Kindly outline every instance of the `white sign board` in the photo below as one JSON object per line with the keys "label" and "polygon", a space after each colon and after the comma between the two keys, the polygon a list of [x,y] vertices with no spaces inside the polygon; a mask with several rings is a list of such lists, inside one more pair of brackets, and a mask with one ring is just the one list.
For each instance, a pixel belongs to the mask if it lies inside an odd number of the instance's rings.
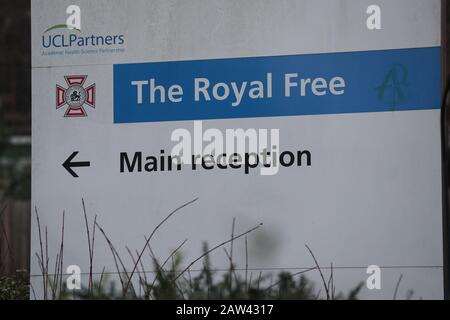
{"label": "white sign board", "polygon": [[[382,269],[381,290],[362,289],[361,298],[392,298],[399,275],[404,275],[397,297],[405,298],[408,290],[414,290],[416,298],[443,298],[440,120],[440,0],[369,1],[365,0],[211,1],[79,0],[75,2],[55,0],[33,0],[32,9],[33,140],[32,145],[32,280],[37,289],[42,281],[35,253],[41,251],[34,207],[39,214],[41,227],[46,226],[51,259],[59,252],[63,211],[65,215],[64,270],[69,265],[79,265],[86,283],[89,261],[82,202],[84,198],[90,225],[97,214],[97,220],[123,257],[128,257],[125,247],[140,251],[152,230],[176,207],[198,198],[163,224],[150,243],[161,260],[185,239],[189,239],[183,248],[184,265],[201,254],[203,240],[212,246],[230,238],[234,217],[236,235],[262,223],[262,227],[248,235],[249,269],[253,272],[299,271],[315,264],[304,245],[309,245],[324,268],[334,264],[336,289],[345,292],[368,278],[367,267],[375,264]],[[116,271],[108,245],[98,232],[96,237],[94,272]],[[245,243],[243,237],[235,242],[234,259],[239,269],[245,266]],[[212,254],[215,268],[227,270],[229,262],[222,249]],[[249,142],[237,153],[231,148],[232,142]],[[182,165],[170,158],[178,149]],[[308,277],[319,281],[318,272],[311,272]],[[145,262],[149,271],[153,267],[147,256]],[[132,269],[132,260],[124,258],[125,263]]]}

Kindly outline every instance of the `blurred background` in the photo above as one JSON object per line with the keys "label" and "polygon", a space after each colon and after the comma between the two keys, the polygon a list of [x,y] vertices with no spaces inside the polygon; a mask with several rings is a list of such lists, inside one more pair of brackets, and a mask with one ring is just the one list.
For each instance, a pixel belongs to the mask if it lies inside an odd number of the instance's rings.
{"label": "blurred background", "polygon": [[[0,275],[13,275],[18,270],[28,270],[30,256],[29,247],[30,222],[31,210],[30,206],[31,172],[31,90],[30,11],[30,0],[17,0],[13,1],[1,0],[0,5]],[[447,75],[449,57],[448,53],[450,12],[449,7],[445,0],[443,0],[443,53],[443,73]],[[444,220],[444,225],[448,226],[448,220]]]}
{"label": "blurred background", "polygon": [[29,248],[31,177],[31,61],[30,38],[30,0],[7,1],[3,0],[0,3],[0,275],[12,275],[18,270],[28,269],[29,263]]}

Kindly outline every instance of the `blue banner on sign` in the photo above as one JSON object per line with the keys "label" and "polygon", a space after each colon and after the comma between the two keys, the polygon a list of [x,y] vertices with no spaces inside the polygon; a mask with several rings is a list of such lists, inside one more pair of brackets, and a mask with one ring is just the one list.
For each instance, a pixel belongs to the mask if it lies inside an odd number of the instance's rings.
{"label": "blue banner on sign", "polygon": [[126,64],[114,65],[114,123],[121,123],[261,117],[289,116],[436,109],[440,106],[441,67],[440,63],[441,51],[439,47],[425,48],[319,54],[205,60]]}

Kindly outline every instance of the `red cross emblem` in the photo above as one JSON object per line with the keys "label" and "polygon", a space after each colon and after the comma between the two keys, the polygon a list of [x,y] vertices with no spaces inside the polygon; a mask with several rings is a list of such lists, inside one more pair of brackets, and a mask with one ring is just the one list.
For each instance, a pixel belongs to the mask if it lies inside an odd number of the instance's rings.
{"label": "red cross emblem", "polygon": [[67,104],[68,107],[65,113],[64,117],[86,117],[87,114],[84,108],[85,104],[95,109],[95,83],[84,89],[84,84],[87,78],[87,75],[81,75],[77,76],[64,76],[65,80],[69,88],[64,88],[56,84],[56,109],[59,109]]}

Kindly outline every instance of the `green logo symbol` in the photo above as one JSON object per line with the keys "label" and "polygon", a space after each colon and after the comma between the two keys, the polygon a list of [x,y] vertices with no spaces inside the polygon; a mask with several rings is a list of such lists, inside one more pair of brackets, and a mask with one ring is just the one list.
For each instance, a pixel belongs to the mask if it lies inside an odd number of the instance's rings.
{"label": "green logo symbol", "polygon": [[[57,29],[66,29],[70,30],[69,25],[65,24],[59,24],[55,25],[51,27],[50,27],[44,31],[44,34],[52,30]],[[81,32],[81,30],[75,27],[71,28],[76,31]]]}
{"label": "green logo symbol", "polygon": [[381,85],[376,88],[378,95],[378,99],[383,102],[391,104],[393,108],[400,102],[406,98],[406,94],[405,89],[409,86],[408,77],[408,70],[403,64],[397,64],[390,68],[383,81]]}

